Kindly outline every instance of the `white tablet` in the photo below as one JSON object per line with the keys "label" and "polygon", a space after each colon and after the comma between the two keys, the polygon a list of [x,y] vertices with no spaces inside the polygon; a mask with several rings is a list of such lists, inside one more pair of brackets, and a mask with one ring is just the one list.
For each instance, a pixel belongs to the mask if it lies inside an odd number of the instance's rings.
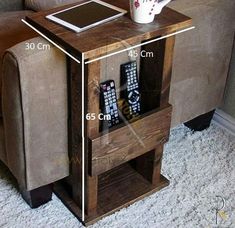
{"label": "white tablet", "polygon": [[88,29],[108,21],[112,20],[125,14],[128,12],[124,10],[99,0],[92,0],[66,9],[46,16],[46,18],[66,27],[76,32],[80,32]]}

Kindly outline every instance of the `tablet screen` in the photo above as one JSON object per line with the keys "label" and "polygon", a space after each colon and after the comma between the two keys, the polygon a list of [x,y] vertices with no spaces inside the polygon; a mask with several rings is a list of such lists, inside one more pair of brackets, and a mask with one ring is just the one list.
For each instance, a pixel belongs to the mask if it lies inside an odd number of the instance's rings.
{"label": "tablet screen", "polygon": [[69,9],[65,11],[54,14],[53,16],[58,18],[82,29],[83,28],[95,23],[106,19],[120,14],[120,12],[118,11],[101,4],[92,1],[92,2],[77,6],[77,7]]}

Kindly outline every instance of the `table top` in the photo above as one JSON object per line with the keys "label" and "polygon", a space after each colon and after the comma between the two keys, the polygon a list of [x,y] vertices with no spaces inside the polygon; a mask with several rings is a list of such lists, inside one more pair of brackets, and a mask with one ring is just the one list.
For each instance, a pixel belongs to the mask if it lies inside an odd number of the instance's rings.
{"label": "table top", "polygon": [[[154,22],[147,24],[139,24],[132,21],[129,14],[123,16],[119,18],[93,28],[79,33],[73,32],[62,26],[48,20],[45,16],[58,11],[72,6],[78,4],[76,3],[46,11],[38,12],[26,17],[26,21],[69,52],[79,58],[84,54],[84,59],[92,59],[124,48],[123,42],[131,46],[156,37],[162,35],[166,35],[176,31],[190,26],[192,22],[192,19],[167,7],[164,8],[161,14],[156,16]],[[104,0],[104,1],[129,11],[129,0]],[[78,3],[87,2],[84,0],[80,0]]]}

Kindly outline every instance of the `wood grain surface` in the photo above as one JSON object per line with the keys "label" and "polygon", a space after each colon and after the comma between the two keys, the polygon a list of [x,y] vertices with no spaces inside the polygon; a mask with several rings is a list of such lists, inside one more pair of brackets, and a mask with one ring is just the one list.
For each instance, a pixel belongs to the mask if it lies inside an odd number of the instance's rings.
{"label": "wood grain surface", "polygon": [[[85,92],[85,114],[90,113],[100,114],[99,95],[99,83],[106,78],[113,79],[117,82],[119,73],[111,74],[116,71],[123,62],[116,56],[103,60],[84,65],[84,75],[82,73],[82,65],[72,60],[67,58],[68,71],[69,149],[71,164],[70,170],[71,174],[67,181],[60,181],[55,186],[55,191],[65,204],[77,217],[81,220],[82,196],[82,164],[85,164],[85,219],[84,224],[89,224],[160,189],[164,187],[169,183],[161,174],[161,162],[163,151],[163,144],[168,140],[170,128],[172,106],[168,104],[174,43],[175,36],[142,46],[140,50],[152,51],[157,58],[150,59],[138,58],[141,85],[145,85],[145,92],[142,90],[141,105],[143,109],[143,113],[138,120],[127,125],[123,124],[111,128],[109,132],[99,132],[99,120],[85,121],[84,135],[85,161],[82,161],[82,91],[83,88]],[[25,18],[28,22],[68,52],[81,61],[84,54],[85,62],[134,45],[160,37],[190,26],[192,22],[191,18],[169,8],[165,7],[160,15],[156,16],[154,22],[147,24],[138,24],[133,22],[128,14],[117,19],[78,34],[46,19],[45,16],[77,4],[72,4],[51,10],[39,12]],[[105,1],[124,9],[129,10],[129,0]],[[107,62],[115,58],[113,70],[108,68]],[[86,87],[82,88],[82,81],[83,76]],[[78,4],[86,1],[78,0]],[[123,53],[122,61],[127,53]]]}
{"label": "wood grain surface", "polygon": [[[123,46],[119,40],[125,40],[130,45],[141,43],[143,40],[147,40],[158,36],[168,34],[174,31],[191,26],[191,19],[188,17],[169,8],[165,7],[160,15],[157,15],[155,21],[149,24],[138,24],[133,22],[128,15],[122,16],[122,17],[104,24],[80,33],[71,32],[71,31],[45,18],[48,15],[75,4],[46,11],[39,12],[26,17],[26,21],[28,22],[67,50],[67,49],[76,56],[81,57],[81,53],[84,53],[86,59],[91,59],[107,53],[123,49]],[[118,1],[104,0],[107,2],[124,9],[129,10],[129,1],[125,0],[116,0]],[[77,1],[81,3],[85,1]]]}
{"label": "wood grain surface", "polygon": [[122,208],[127,206],[155,192],[160,190],[170,184],[169,182],[165,177],[161,175],[160,180],[157,186],[153,185],[140,174],[133,169],[128,163],[126,163],[104,174],[99,177],[98,203],[97,208],[97,213],[90,215],[86,215],[85,221],[81,221],[81,210],[71,197],[71,195],[69,191],[62,182],[57,182],[54,187],[54,190],[56,194],[64,203],[73,214],[86,226],[90,225]]}
{"label": "wood grain surface", "polygon": [[95,138],[90,138],[90,147],[89,145],[91,156],[91,175],[96,175],[100,174],[117,166],[152,150],[159,144],[163,141],[165,142],[168,138],[170,126],[171,118],[171,112],[172,108],[169,104],[168,107],[161,109],[156,110],[149,114],[142,116],[142,118],[131,124],[120,127],[109,133],[104,135],[100,134]]}

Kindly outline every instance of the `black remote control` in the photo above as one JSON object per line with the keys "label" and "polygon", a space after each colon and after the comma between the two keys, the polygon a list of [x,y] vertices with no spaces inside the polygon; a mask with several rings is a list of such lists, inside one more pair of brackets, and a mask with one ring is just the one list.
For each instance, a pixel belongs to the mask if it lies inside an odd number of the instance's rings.
{"label": "black remote control", "polygon": [[120,123],[119,115],[118,110],[117,99],[115,86],[115,82],[113,80],[109,80],[100,84],[100,90],[101,106],[101,110],[103,114],[108,115],[112,118],[109,120],[104,120],[102,128],[102,130],[106,129],[107,127],[109,128],[116,125]]}
{"label": "black remote control", "polygon": [[124,88],[126,89],[122,90],[122,97],[128,102],[129,108],[129,113],[127,116],[125,113],[125,117],[129,120],[139,115],[140,113],[140,99],[139,86],[137,74],[137,63],[136,61],[132,61],[121,65],[121,85],[126,87]]}

